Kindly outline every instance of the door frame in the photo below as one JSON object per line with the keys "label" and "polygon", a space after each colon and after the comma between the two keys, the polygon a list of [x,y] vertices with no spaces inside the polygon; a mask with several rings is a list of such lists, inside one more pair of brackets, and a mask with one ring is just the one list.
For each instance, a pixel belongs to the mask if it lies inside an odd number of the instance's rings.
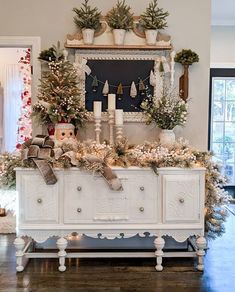
{"label": "door frame", "polygon": [[6,47],[4,48],[10,47],[8,48],[15,47],[26,47],[31,48],[31,65],[33,66],[32,79],[32,84],[31,88],[32,96],[32,103],[36,102],[36,97],[37,89],[41,75],[41,68],[40,64],[38,60],[38,57],[41,51],[41,38],[39,37],[19,36],[0,36],[0,47]]}

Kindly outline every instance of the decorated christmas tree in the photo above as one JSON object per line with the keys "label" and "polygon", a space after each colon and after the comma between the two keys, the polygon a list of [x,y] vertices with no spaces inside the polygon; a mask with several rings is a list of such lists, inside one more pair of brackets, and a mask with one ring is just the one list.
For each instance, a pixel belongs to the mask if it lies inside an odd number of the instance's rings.
{"label": "decorated christmas tree", "polygon": [[44,71],[40,80],[38,100],[33,107],[33,115],[41,125],[49,125],[62,122],[71,123],[76,127],[82,126],[88,119],[88,114],[83,105],[80,92],[78,85],[76,71],[72,64],[68,61],[61,58],[62,53],[58,46],[55,50],[55,60],[48,62],[48,70]]}

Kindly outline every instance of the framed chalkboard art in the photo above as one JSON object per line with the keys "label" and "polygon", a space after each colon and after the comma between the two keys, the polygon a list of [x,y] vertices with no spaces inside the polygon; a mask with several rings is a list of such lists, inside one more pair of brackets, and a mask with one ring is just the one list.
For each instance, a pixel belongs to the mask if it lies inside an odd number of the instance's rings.
{"label": "framed chalkboard art", "polygon": [[94,101],[102,101],[102,119],[107,121],[108,98],[108,94],[116,94],[116,109],[123,109],[124,113],[124,121],[133,122],[139,122],[143,121],[140,106],[141,103],[147,94],[155,95],[155,87],[150,84],[150,73],[155,71],[162,56],[170,55],[167,51],[139,50],[90,50],[80,49],[75,51],[75,61],[74,65],[77,69],[80,85],[85,107],[92,115],[93,111],[93,105]]}

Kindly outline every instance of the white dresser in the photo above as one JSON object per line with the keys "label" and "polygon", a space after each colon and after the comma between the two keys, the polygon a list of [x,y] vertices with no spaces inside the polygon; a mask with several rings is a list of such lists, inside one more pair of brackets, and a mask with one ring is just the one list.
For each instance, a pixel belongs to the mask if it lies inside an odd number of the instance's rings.
{"label": "white dresser", "polygon": [[[46,257],[59,258],[59,271],[66,271],[65,258],[82,257],[145,257],[156,256],[156,271],[162,271],[162,257],[169,256],[198,256],[198,270],[203,270],[203,257],[205,253],[206,243],[204,236],[204,207],[205,185],[205,169],[201,168],[188,169],[172,168],[158,168],[158,176],[150,169],[132,167],[127,169],[119,168],[113,168],[122,183],[123,191],[111,191],[103,177],[75,169],[63,170],[55,170],[58,181],[55,185],[46,185],[38,170],[21,168],[16,169],[18,198],[17,225],[17,237],[15,241],[17,264],[16,270],[22,272],[29,258]],[[136,235],[143,236],[153,236],[156,252],[66,252],[68,237],[75,232],[80,235],[86,235],[93,238],[105,238],[109,239],[120,238],[128,238]],[[171,236],[177,241],[182,242],[191,236],[197,236],[196,250],[186,255],[182,252],[176,253],[163,253],[164,243],[163,235]],[[28,240],[28,236],[37,242],[43,242],[54,235],[59,237],[57,241],[58,253],[42,253],[32,252],[32,241]]]}

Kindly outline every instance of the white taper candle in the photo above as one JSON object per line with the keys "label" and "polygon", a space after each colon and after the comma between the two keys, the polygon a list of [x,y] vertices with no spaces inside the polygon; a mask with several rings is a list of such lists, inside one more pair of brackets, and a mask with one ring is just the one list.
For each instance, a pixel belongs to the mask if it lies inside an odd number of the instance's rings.
{"label": "white taper candle", "polygon": [[94,101],[93,103],[94,117],[100,118],[101,117],[102,107],[102,102],[100,101]]}
{"label": "white taper candle", "polygon": [[116,95],[114,94],[108,94],[108,110],[115,110],[116,108]]}

